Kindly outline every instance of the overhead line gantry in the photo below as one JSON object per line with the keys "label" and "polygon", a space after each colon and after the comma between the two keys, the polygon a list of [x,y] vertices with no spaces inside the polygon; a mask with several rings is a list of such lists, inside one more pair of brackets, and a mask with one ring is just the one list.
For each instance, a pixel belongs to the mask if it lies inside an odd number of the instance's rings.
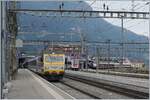
{"label": "overhead line gantry", "polygon": [[148,13],[150,12],[139,12],[123,11],[103,11],[87,10],[65,10],[49,9],[9,9],[9,12],[21,13],[35,15],[50,17],[59,17],[57,16],[64,17],[80,18],[123,18],[121,17],[128,19],[149,19],[150,14]]}
{"label": "overhead line gantry", "polygon": [[[54,43],[58,43],[67,44],[71,42],[74,44],[80,44],[80,41],[53,41],[39,40],[23,40],[23,44],[28,44],[26,45],[30,44],[28,45],[32,44],[33,45],[38,44],[36,45],[45,44],[51,44],[53,42]],[[87,41],[87,44],[106,44],[109,42],[105,41],[107,42],[103,41]],[[124,42],[123,44],[150,44],[147,42]],[[110,42],[110,44],[122,44],[121,42]]]}

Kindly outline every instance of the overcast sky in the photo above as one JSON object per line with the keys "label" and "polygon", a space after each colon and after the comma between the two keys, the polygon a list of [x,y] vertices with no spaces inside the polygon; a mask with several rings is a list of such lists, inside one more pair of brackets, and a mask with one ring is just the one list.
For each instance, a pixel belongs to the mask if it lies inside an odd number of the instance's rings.
{"label": "overcast sky", "polygon": [[[110,0],[106,1],[94,0],[92,1],[87,1],[91,6],[94,10],[103,10],[103,5],[105,2],[105,5],[108,5],[110,11],[113,10],[113,11],[115,10],[128,11],[132,11],[132,2],[127,0],[128,1],[108,1]],[[124,22],[124,28],[125,28],[136,33],[137,34],[143,35],[145,36],[149,36],[149,20],[147,19],[125,19]],[[147,5],[145,4],[149,1],[134,1],[134,11],[147,11],[148,13],[149,9],[149,5]],[[116,19],[112,18],[114,19],[104,19],[107,21],[117,26],[121,26],[121,21],[120,19]]]}

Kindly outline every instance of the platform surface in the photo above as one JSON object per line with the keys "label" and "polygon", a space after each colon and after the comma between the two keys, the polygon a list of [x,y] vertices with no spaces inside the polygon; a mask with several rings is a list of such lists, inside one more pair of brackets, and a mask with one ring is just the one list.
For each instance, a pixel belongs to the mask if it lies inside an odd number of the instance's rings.
{"label": "platform surface", "polygon": [[[41,77],[26,69],[19,69],[18,72],[17,76],[16,74],[16,79],[12,81],[11,80],[12,86],[9,90],[7,99],[8,98],[9,99],[71,99],[71,97],[70,97],[63,92],[64,91],[59,91],[59,89],[55,89],[57,88],[51,84],[44,82],[46,81],[41,78]],[[64,93],[61,93],[62,92]]]}
{"label": "platform surface", "polygon": [[121,83],[134,85],[144,87],[149,88],[149,79],[137,78],[131,77],[127,77],[114,75],[110,75],[97,73],[93,73],[80,71],[76,71],[66,70],[65,73],[75,74],[83,76],[88,76],[90,78],[94,78],[106,80],[117,82]]}

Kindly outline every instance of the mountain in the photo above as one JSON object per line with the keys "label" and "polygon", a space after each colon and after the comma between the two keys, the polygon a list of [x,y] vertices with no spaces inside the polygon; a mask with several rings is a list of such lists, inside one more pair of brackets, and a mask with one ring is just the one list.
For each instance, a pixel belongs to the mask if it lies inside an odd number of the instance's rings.
{"label": "mountain", "polygon": [[[65,35],[64,39],[67,39],[71,36],[68,34],[72,32],[76,34],[74,35],[73,36],[73,40],[75,40],[79,39],[79,32],[76,30],[72,31],[73,27],[75,29],[80,28],[81,33],[84,33],[86,37],[87,40],[92,41],[94,40],[99,41],[107,41],[105,40],[110,39],[113,41],[122,41],[121,37],[122,35],[121,31],[121,27],[115,26],[109,23],[103,19],[101,18],[94,19],[90,18],[76,18],[48,17],[43,17],[35,16],[28,14],[19,14],[18,20],[19,18],[18,24],[22,26],[21,27],[20,31],[31,32],[41,32],[48,33],[50,34],[45,34],[37,35],[33,34],[23,35],[19,35],[19,38],[26,39],[41,39],[48,40],[55,39],[57,40],[61,37],[59,36]],[[23,1],[18,4],[20,8],[43,9],[59,9],[59,5],[61,5],[63,3],[59,1],[60,2],[53,1],[33,2],[23,2]],[[86,10],[92,10],[91,6],[90,8],[88,4],[89,3],[78,1],[65,1],[67,2],[63,2],[64,3],[64,5],[63,9],[77,9],[77,10],[81,9],[86,8]],[[125,35],[126,41],[147,41],[148,39],[147,37],[138,35],[128,30],[128,31],[124,33]],[[51,35],[50,33],[57,33]],[[58,36],[55,35],[57,34]]]}
{"label": "mountain", "polygon": [[[17,38],[19,38],[25,40],[46,40],[50,41],[59,40],[71,40],[71,32],[72,34],[72,41],[75,41],[80,40],[80,34],[83,33],[88,41],[105,41],[109,39],[116,42],[121,42],[122,38],[121,27],[116,26],[109,23],[102,18],[77,18],[57,17],[51,17],[43,16],[38,13],[37,14],[38,16],[32,14],[20,13],[17,16],[18,20],[18,24],[20,27],[20,32],[26,32],[30,34],[18,34]],[[28,9],[59,9],[59,5],[63,4],[61,1],[40,1],[36,2],[26,1],[21,1],[18,3],[18,7],[23,9],[27,8]],[[82,9],[91,10],[93,9],[89,6],[89,4],[83,1],[65,1],[67,2],[63,2],[64,4],[63,10],[64,9],[84,10]],[[125,30],[124,35],[125,41],[130,41],[148,42],[148,37],[135,34],[135,33],[126,29],[123,30]],[[21,48],[22,50],[35,52],[37,50],[44,48],[42,45],[42,47],[32,46],[23,46],[25,47]],[[146,59],[147,62],[148,60],[148,55],[149,54],[145,53],[143,55],[141,54],[137,56],[138,55],[130,55],[134,58],[141,58]],[[141,47],[141,45],[137,45],[133,47]],[[36,32],[33,35],[32,32]],[[142,47],[148,47],[148,45]],[[44,34],[39,34],[42,32]],[[131,48],[132,46],[128,47]]]}

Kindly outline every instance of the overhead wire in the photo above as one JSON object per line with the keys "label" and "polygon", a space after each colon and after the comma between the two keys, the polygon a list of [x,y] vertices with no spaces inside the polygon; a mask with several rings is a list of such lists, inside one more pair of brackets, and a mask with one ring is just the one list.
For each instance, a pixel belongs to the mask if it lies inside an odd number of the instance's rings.
{"label": "overhead wire", "polygon": [[[108,5],[106,6],[109,6],[110,8],[111,2],[110,4],[107,4],[107,2],[108,1],[102,3],[106,4],[105,3]],[[115,20],[111,22],[111,23],[115,22]],[[100,7],[96,7],[94,8],[98,8]],[[110,28],[112,27],[111,25]],[[103,9],[103,8],[102,7],[102,9]]]}
{"label": "overhead wire", "polygon": [[[126,23],[127,23],[134,20],[132,19],[128,20],[123,22]],[[141,9],[139,8],[146,6],[144,5],[141,6],[134,10]],[[113,26],[110,26],[112,29],[108,30],[110,29],[107,30],[103,32],[105,32],[109,30],[110,32],[110,30],[114,29],[112,28]],[[128,26],[127,28],[129,28]],[[139,23],[138,22],[138,24],[139,24]],[[131,26],[130,25],[130,27],[131,27]],[[132,27],[133,27],[133,26],[132,25]]]}
{"label": "overhead wire", "polygon": [[146,3],[145,4],[140,6],[141,7],[136,8],[135,10],[141,9],[141,8],[145,7]]}
{"label": "overhead wire", "polygon": [[[113,31],[114,27],[115,29],[114,25],[110,24],[112,25],[110,27],[106,27],[108,28],[106,29],[102,32],[100,33],[103,33],[109,31]],[[127,29],[128,28],[134,27],[136,25],[142,23],[140,22],[138,23],[137,23],[128,27],[123,27]],[[128,20],[128,22],[129,22],[133,20]],[[127,21],[126,20],[126,22],[127,22]]]}
{"label": "overhead wire", "polygon": [[[115,27],[111,24],[110,24],[110,28],[109,26],[108,30],[106,30],[103,32],[101,33],[107,32],[105,31],[109,31],[114,29],[111,27]],[[115,20],[111,22],[109,22],[109,23],[113,23],[117,21]],[[125,21],[125,22],[129,22],[133,20],[127,20],[129,21]],[[110,2],[109,7],[111,4]],[[110,29],[111,30],[109,30],[109,29]]]}
{"label": "overhead wire", "polygon": [[[139,22],[135,24],[131,25],[125,28],[130,28],[136,26],[134,25],[138,25],[142,23],[143,21],[141,22]],[[144,21],[144,22],[145,22],[146,21]]]}
{"label": "overhead wire", "polygon": [[[110,27],[107,27],[108,29],[108,30],[106,28],[105,31],[101,32],[103,33],[107,31],[110,29],[108,28],[112,28],[113,26],[114,25],[110,24]],[[106,3],[109,3],[107,1],[102,3],[106,4],[107,4],[107,6],[109,6],[110,8],[111,3],[108,4]],[[114,21],[108,23],[114,23],[116,20],[112,20]],[[97,6],[97,8],[98,8],[98,7]]]}
{"label": "overhead wire", "polygon": [[[109,26],[108,29],[104,30],[105,31],[101,33],[103,33],[114,29],[114,25],[110,24],[110,28]],[[133,20],[131,18],[130,20],[124,21],[125,22],[129,22]],[[116,22],[116,20],[115,20],[110,23],[112,23]]]}
{"label": "overhead wire", "polygon": [[87,5],[89,6],[83,9],[87,9],[93,5],[97,0],[94,0],[91,4]]}

